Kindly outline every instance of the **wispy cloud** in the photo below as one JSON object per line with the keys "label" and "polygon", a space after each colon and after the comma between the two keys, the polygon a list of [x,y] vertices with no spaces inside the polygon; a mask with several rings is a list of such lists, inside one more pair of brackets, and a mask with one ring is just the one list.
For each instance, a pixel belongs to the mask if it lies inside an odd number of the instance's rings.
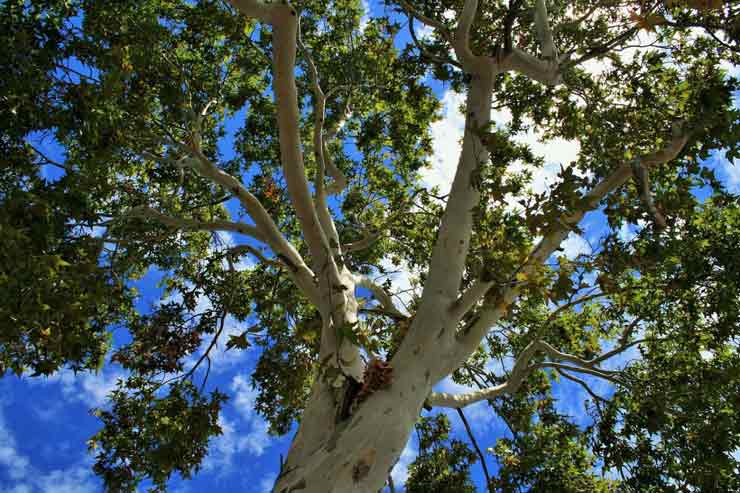
{"label": "wispy cloud", "polygon": [[32,385],[58,385],[66,401],[80,402],[91,408],[105,405],[108,395],[116,386],[117,381],[126,377],[125,373],[117,369],[105,369],[97,373],[86,372],[75,374],[70,370],[65,369],[57,372],[45,378],[27,378],[23,380]]}
{"label": "wispy cloud", "polygon": [[407,443],[400,456],[398,461],[391,471],[391,476],[397,489],[402,485],[404,485],[409,475],[408,469],[411,463],[414,461],[418,454],[418,447],[414,444],[413,435]]}
{"label": "wispy cloud", "polygon": [[[448,89],[441,98],[442,108],[441,119],[432,124],[431,131],[433,142],[433,154],[430,167],[422,171],[422,181],[428,187],[438,186],[441,193],[449,192],[457,168],[465,125],[465,117],[463,111],[465,95]],[[535,155],[543,158],[546,164],[540,168],[531,169],[533,177],[531,187],[535,193],[543,193],[551,187],[562,167],[567,167],[576,160],[580,151],[580,145],[577,141],[558,138],[545,140],[542,132],[537,131],[531,126],[527,132],[515,136],[514,140],[523,144],[527,144]],[[498,127],[503,127],[511,121],[511,113],[505,109],[492,113],[492,120]],[[523,167],[522,163],[515,163],[511,165],[511,172],[521,171]]]}
{"label": "wispy cloud", "polygon": [[261,493],[272,493],[272,489],[276,479],[278,475],[271,473],[265,477],[261,479],[259,488]]}
{"label": "wispy cloud", "polygon": [[0,492],[7,493],[94,493],[100,491],[99,481],[94,478],[88,465],[82,460],[76,465],[62,469],[57,469],[47,472],[34,467],[30,459],[19,452],[15,438],[11,431],[6,424],[2,408],[0,408],[0,469],[5,471],[5,477],[9,478],[10,482],[6,484],[0,483]]}
{"label": "wispy cloud", "polygon": [[239,416],[239,420],[230,420],[222,414],[218,420],[223,433],[212,442],[209,455],[204,462],[204,471],[217,471],[221,474],[227,474],[231,471],[235,458],[240,454],[248,454],[255,457],[263,455],[267,448],[272,445],[273,439],[268,432],[269,427],[266,421],[255,412],[255,401],[257,392],[243,375],[238,374],[232,378],[229,388],[232,392],[231,402]]}

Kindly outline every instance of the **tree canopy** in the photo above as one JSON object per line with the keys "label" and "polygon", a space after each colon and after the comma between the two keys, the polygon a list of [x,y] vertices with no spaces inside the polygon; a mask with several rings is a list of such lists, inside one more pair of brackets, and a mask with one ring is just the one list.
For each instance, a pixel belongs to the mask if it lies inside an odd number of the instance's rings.
{"label": "tree canopy", "polygon": [[[208,384],[211,350],[219,344],[234,352],[258,347],[259,360],[251,380],[259,394],[255,406],[275,434],[297,433],[274,491],[379,491],[414,428],[421,448],[405,486],[407,492],[475,492],[470,469],[483,467],[490,492],[675,492],[740,490],[740,200],[712,163],[740,158],[737,98],[740,57],[740,8],[729,1],[402,0],[373,4],[371,16],[359,0],[273,2],[257,0],[6,1],[0,7],[0,376],[47,376],[66,368],[82,373],[117,364],[128,374],[97,413],[102,428],[88,443],[108,491],[164,490],[173,472],[187,478],[196,471],[220,429],[218,415],[229,394]],[[439,88],[466,96],[464,134],[446,187],[432,187],[425,178],[438,163],[431,128],[440,118]],[[495,443],[478,444],[462,409],[481,401],[508,429]],[[534,151],[524,138],[533,133],[546,142],[577,142],[577,159],[559,164],[546,187],[536,181],[554,162]],[[586,424],[558,410],[558,389],[566,381],[583,388],[589,397]],[[152,270],[162,274],[162,299],[148,310],[137,306],[136,280]],[[563,242],[580,236],[590,247],[570,256]],[[442,380],[469,390],[458,395],[432,388]]]}

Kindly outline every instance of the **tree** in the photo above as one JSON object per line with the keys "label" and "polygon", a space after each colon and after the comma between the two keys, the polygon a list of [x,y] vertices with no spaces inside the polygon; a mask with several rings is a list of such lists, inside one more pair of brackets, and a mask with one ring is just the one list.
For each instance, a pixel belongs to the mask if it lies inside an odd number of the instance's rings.
{"label": "tree", "polygon": [[[276,434],[297,431],[274,488],[278,492],[376,492],[382,488],[424,409],[464,407],[483,400],[508,424],[512,435],[489,449],[499,464],[488,491],[733,491],[738,489],[740,333],[740,203],[706,162],[720,151],[731,161],[738,157],[738,112],[731,101],[739,83],[722,68],[739,63],[740,11],[731,2],[495,1],[387,2],[384,15],[366,20],[359,0],[275,2],[256,0],[37,1],[7,0],[0,8],[2,167],[0,171],[0,373],[48,375],[63,367],[89,372],[108,362],[123,366],[131,375],[111,395],[111,407],[96,411],[104,426],[89,442],[108,491],[132,491],[145,479],[161,492],[174,471],[188,478],[205,456],[225,394],[205,391],[211,350],[223,337],[227,315],[249,327],[221,342],[235,351],[257,344],[263,351],[252,381],[260,390],[257,407]],[[485,455],[448,436],[450,424],[440,418],[422,418],[419,429],[424,451],[413,467],[407,491],[470,491],[469,467]],[[421,187],[420,178],[433,150],[429,129],[440,107],[424,77],[428,74],[466,96],[464,137],[450,192]],[[546,163],[517,138],[530,129],[580,143],[579,159],[562,167],[545,192],[532,187],[532,174]],[[553,389],[564,378],[590,393],[593,424],[581,429],[555,409]],[[164,273],[164,300],[149,313],[136,311],[133,281],[153,267]],[[400,304],[393,281],[376,281],[396,269],[406,269],[416,289]],[[592,251],[570,258],[561,251],[564,240],[579,233],[594,241]],[[447,376],[478,391],[456,395],[431,390]],[[62,160],[34,144],[42,136],[61,148]],[[227,121],[240,124],[231,150],[224,147]],[[113,345],[111,329],[123,326],[130,336]],[[509,111],[510,122],[492,121],[492,109]],[[642,225],[635,235],[619,234],[625,223]],[[608,383],[606,396],[591,389],[595,380]],[[618,472],[615,480],[603,478],[597,466]],[[417,26],[425,25],[431,35],[417,37]]]}

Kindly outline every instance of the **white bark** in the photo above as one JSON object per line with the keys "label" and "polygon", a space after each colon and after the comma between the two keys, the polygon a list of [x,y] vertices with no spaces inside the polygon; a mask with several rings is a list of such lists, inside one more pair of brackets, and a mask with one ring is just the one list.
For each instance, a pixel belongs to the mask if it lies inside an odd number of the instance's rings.
{"label": "white bark", "polygon": [[545,0],[536,0],[535,5],[535,23],[538,37],[540,42],[542,55],[547,59],[552,60],[557,60],[557,52],[553,38],[553,34],[550,28],[549,20]]}
{"label": "white bark", "polygon": [[[457,407],[517,390],[530,371],[544,366],[612,378],[613,374],[596,367],[603,358],[587,361],[559,351],[545,343],[533,342],[522,351],[507,383],[469,395],[455,396],[430,392],[434,384],[462,364],[478,346],[490,327],[504,316],[520,290],[514,283],[499,287],[492,305],[479,310],[477,321],[459,332],[458,324],[494,286],[481,280],[460,296],[459,289],[467,259],[473,224],[472,212],[480,199],[475,178],[480,167],[490,156],[479,135],[490,123],[493,80],[503,70],[515,70],[546,84],[558,84],[561,74],[543,0],[537,0],[537,25],[545,61],[515,48],[503,58],[476,55],[470,48],[471,29],[477,14],[478,0],[466,0],[453,31],[443,22],[425,16],[402,2],[411,15],[434,27],[451,45],[470,80],[466,106],[466,124],[462,149],[448,201],[438,231],[421,300],[407,335],[391,361],[393,377],[389,387],[375,390],[364,402],[354,402],[350,409],[343,408],[354,380],[362,381],[363,367],[358,348],[342,337],[342,329],[357,323],[358,306],[354,291],[359,285],[370,289],[386,310],[406,318],[406,314],[396,310],[387,293],[366,278],[355,275],[333,259],[341,250],[326,202],[325,174],[332,175],[341,186],[341,177],[333,176],[323,132],[326,97],[320,86],[315,64],[307,56],[315,100],[313,140],[319,171],[315,185],[317,194],[312,196],[305,173],[301,143],[295,69],[298,29],[297,13],[289,3],[265,3],[255,0],[230,0],[243,13],[273,25],[273,90],[276,101],[281,161],[291,200],[311,256],[312,273],[315,277],[316,303],[323,320],[319,359],[321,364],[298,430],[274,490],[280,493],[376,493],[382,486],[405,445],[425,401],[437,405]],[[581,210],[561,219],[565,227],[554,229],[532,252],[520,271],[528,274],[549,257],[586,212]],[[594,208],[603,197],[630,177],[630,166],[625,163],[586,196],[589,206]],[[665,150],[642,159],[644,166],[674,158],[687,140],[681,136]],[[257,228],[274,249],[282,247],[270,224],[259,223],[260,209],[250,206]],[[219,183],[231,182],[203,162],[204,173]],[[537,351],[556,361],[531,362]],[[237,187],[245,204],[251,199]]]}
{"label": "white bark", "polygon": [[382,306],[385,312],[397,318],[408,318],[408,315],[397,309],[390,295],[386,292],[384,288],[380,286],[367,276],[355,276],[357,287],[361,287],[370,290],[375,298]]}

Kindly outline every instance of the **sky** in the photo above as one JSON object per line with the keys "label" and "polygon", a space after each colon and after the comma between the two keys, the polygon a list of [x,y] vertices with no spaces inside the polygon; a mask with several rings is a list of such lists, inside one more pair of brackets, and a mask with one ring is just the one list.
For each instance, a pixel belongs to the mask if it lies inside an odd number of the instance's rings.
{"label": "sky", "polygon": [[[115,387],[117,379],[125,376],[119,366],[109,364],[98,374],[87,373],[75,375],[68,371],[61,371],[47,378],[36,378],[8,376],[0,379],[0,493],[102,493],[102,483],[91,471],[93,457],[87,453],[86,441],[99,429],[99,421],[89,413],[91,409],[106,405],[106,394]],[[169,490],[175,493],[207,491],[214,493],[237,491],[260,493],[269,493],[277,473],[280,457],[286,455],[292,433],[282,437],[268,435],[266,422],[254,411],[255,390],[250,383],[250,376],[259,356],[258,349],[225,352],[222,345],[214,357],[209,387],[219,387],[231,396],[219,419],[224,434],[214,440],[200,471],[189,482],[174,477]],[[437,186],[443,191],[449,188],[457,160],[464,122],[460,109],[465,97],[434,81],[428,80],[442,103],[441,119],[432,125],[433,147],[432,166],[422,174],[426,186]],[[532,187],[538,192],[546,190],[562,164],[566,166],[577,157],[579,147],[577,142],[558,140],[543,143],[535,132],[531,132],[519,138],[545,159],[546,165],[535,173]],[[505,426],[482,402],[465,409],[481,448],[494,447],[496,439],[508,435]],[[585,392],[574,383],[566,382],[557,386],[555,391],[560,411],[574,417],[581,426],[587,422],[584,410]],[[601,231],[598,226],[604,218],[593,212],[584,220],[592,236],[583,237],[573,234],[564,242],[565,255],[573,258],[581,253],[587,253]],[[740,162],[729,163],[722,153],[718,153],[708,161],[731,191],[740,192]],[[142,295],[138,306],[143,312],[159,300],[161,291],[156,286],[159,276],[157,272],[150,272],[136,283]],[[392,474],[398,491],[408,473],[407,469],[419,450],[413,435]],[[611,389],[602,381],[585,377],[596,392],[607,396]],[[439,391],[458,392],[467,390],[447,379],[436,386]],[[410,283],[406,275],[394,275],[394,288],[403,289]],[[634,235],[639,226],[624,224],[620,232],[625,238]],[[244,115],[242,111],[235,115],[226,128],[232,133]],[[233,320],[227,320],[227,333],[240,333],[243,329]],[[503,111],[494,114],[494,121],[501,126],[510,117]],[[60,153],[51,142],[40,143],[52,156]],[[473,478],[481,485],[482,474],[479,465],[474,465]],[[459,432],[461,428],[457,415],[450,412],[450,420]],[[373,3],[364,5],[376,14],[383,8]],[[619,360],[609,362],[615,367],[633,355],[627,353]],[[495,473],[495,461],[489,455],[488,466]],[[429,32],[419,25],[419,35],[423,36]],[[53,171],[48,169],[48,179],[54,179]],[[227,150],[230,136],[221,146]],[[591,69],[597,71],[602,68],[595,64]],[[736,73],[738,67],[728,67]]]}

